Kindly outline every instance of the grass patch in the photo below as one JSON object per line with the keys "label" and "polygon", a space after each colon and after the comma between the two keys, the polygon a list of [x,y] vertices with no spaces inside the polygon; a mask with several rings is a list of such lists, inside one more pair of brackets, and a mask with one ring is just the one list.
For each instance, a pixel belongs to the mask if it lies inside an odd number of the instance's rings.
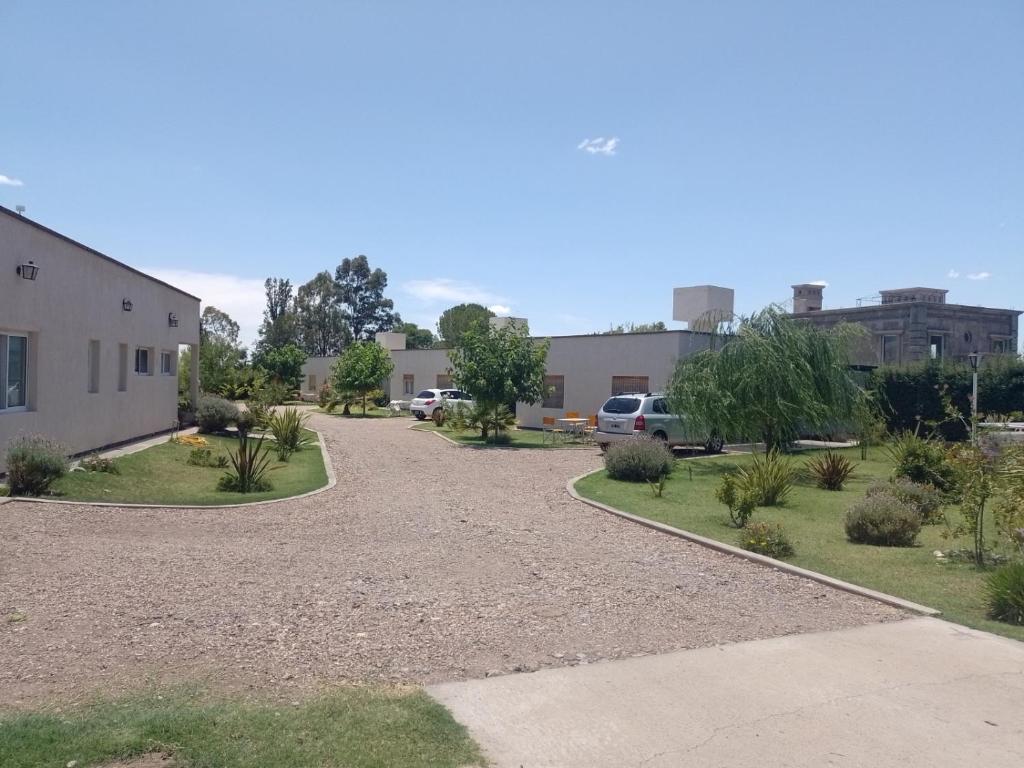
{"label": "grass patch", "polygon": [[480,436],[478,432],[468,431],[457,433],[443,427],[439,427],[429,421],[425,421],[416,425],[415,430],[438,432],[459,444],[491,448],[521,448],[536,449],[595,448],[595,446],[578,442],[552,442],[545,439],[542,430],[511,430],[506,433],[510,436],[510,442],[496,444],[487,442]]}
{"label": "grass patch", "polygon": [[[946,619],[1024,641],[1024,629],[989,620],[985,615],[983,587],[987,571],[978,571],[969,563],[942,561],[934,556],[934,551],[969,546],[942,538],[943,525],[924,525],[916,547],[893,548],[848,543],[843,524],[846,509],[863,496],[872,479],[888,479],[892,468],[881,448],[870,450],[867,462],[860,461],[858,448],[843,452],[859,466],[842,491],[828,491],[817,488],[809,477],[798,482],[784,507],[757,508],[751,520],[781,523],[797,553],[785,561],[866,587],[901,597],[941,610]],[[603,471],[577,481],[576,488],[581,495],[631,513],[730,544],[736,544],[737,530],[728,525],[728,511],[713,495],[722,474],[750,462],[749,454],[679,461],[660,498],[653,497],[647,485],[610,480]],[[953,519],[959,518],[959,510],[949,506],[945,512]],[[986,530],[995,530],[989,519]]]}
{"label": "grass patch", "polygon": [[301,766],[324,766],[352,768],[403,767],[449,768],[483,763],[480,753],[465,731],[446,710],[423,692],[344,688],[293,706],[287,703],[246,702],[174,691],[92,703],[80,708],[0,715],[0,764],[6,768],[63,768],[73,760],[81,768],[152,753],[171,754],[175,768],[297,768]]}
{"label": "grass patch", "polygon": [[[285,463],[274,461],[267,475],[274,487],[270,491],[246,494],[217,491],[217,482],[227,470],[186,464],[192,447],[167,442],[115,460],[120,474],[97,472],[71,472],[52,485],[52,492],[64,500],[203,506],[243,503],[284,498],[312,491],[327,484],[327,475],[316,434],[306,430],[313,443],[296,453]],[[234,437],[205,436],[214,457],[236,450],[238,441]],[[273,447],[273,442],[269,440],[264,444]]]}

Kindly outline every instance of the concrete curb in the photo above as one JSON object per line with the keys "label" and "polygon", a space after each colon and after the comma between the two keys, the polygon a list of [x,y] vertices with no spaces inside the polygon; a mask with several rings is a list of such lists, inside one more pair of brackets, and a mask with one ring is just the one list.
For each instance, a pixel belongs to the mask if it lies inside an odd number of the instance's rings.
{"label": "concrete curb", "polygon": [[105,508],[154,509],[185,510],[209,510],[232,509],[264,506],[302,499],[317,495],[333,488],[337,483],[335,472],[326,448],[324,437],[320,431],[308,427],[306,428],[318,435],[318,441],[328,481],[324,486],[299,495],[245,503],[218,505],[178,505],[80,501],[27,497],[0,498],[0,504],[7,501],[15,502],[72,506],[83,506]]}
{"label": "concrete curb", "polygon": [[586,477],[606,470],[598,469],[570,479],[567,484],[567,490],[571,497],[592,507],[664,533],[690,541],[720,552],[742,558],[758,564],[818,582],[836,589],[878,601],[882,603],[926,616],[941,616],[941,611],[891,595],[863,587],[813,571],[802,568],[747,550],[626,512],[583,496],[575,488],[575,484]]}
{"label": "concrete curb", "polygon": [[422,429],[423,424],[415,423],[406,428],[410,430],[425,433],[431,433],[453,445],[463,449],[480,450],[537,450],[541,449],[548,450],[578,450],[596,447],[583,444],[567,446],[557,446],[553,445],[543,446],[490,445],[472,445],[458,442],[453,440],[442,433],[434,430],[426,429]]}

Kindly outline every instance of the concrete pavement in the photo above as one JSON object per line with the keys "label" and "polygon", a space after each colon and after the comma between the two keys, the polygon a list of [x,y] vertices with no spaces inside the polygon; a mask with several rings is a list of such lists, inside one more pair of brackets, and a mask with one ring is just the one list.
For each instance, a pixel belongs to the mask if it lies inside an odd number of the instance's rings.
{"label": "concrete pavement", "polygon": [[932,618],[917,618],[832,632],[790,636],[577,667],[435,685],[428,688],[472,733],[497,768],[663,768],[681,766],[871,766],[985,766],[991,768],[1024,766],[1024,644]]}

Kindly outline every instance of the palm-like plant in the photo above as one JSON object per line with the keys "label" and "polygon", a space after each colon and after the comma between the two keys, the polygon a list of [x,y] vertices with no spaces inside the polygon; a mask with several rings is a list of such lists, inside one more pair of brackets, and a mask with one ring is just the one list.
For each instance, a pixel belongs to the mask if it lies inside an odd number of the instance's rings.
{"label": "palm-like plant", "polygon": [[852,476],[856,466],[848,457],[830,450],[823,454],[809,459],[806,466],[814,478],[818,487],[824,489],[834,491],[841,491],[847,480]]}
{"label": "palm-like plant", "polygon": [[309,419],[308,414],[301,414],[294,406],[280,410],[269,417],[268,426],[276,442],[276,448],[279,458],[286,461],[291,454],[300,450],[311,441],[305,433],[305,429]]}
{"label": "palm-like plant", "polygon": [[264,436],[254,440],[243,432],[239,432],[238,449],[228,454],[232,469],[219,480],[218,489],[243,493],[266,491],[272,488],[270,481],[265,477],[270,468],[271,458],[269,452],[263,448]]}

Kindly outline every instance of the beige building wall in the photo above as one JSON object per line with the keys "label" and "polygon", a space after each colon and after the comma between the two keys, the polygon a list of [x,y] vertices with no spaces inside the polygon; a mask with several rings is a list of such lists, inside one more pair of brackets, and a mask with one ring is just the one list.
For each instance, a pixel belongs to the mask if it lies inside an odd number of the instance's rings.
{"label": "beige building wall", "polygon": [[638,384],[646,377],[648,391],[664,391],[679,359],[708,348],[712,335],[683,331],[552,337],[547,361],[547,376],[563,376],[563,395],[561,407],[545,407],[541,401],[533,405],[518,404],[516,411],[519,425],[526,428],[540,428],[544,416],[563,417],[567,411],[577,411],[582,418],[595,414],[614,391],[613,380],[618,377],[620,385]]}
{"label": "beige building wall", "polygon": [[[169,429],[177,416],[177,373],[179,345],[199,345],[199,299],[147,276],[0,207],[0,334],[27,334],[29,350],[26,410],[0,409],[0,473],[9,440],[19,434],[42,434],[61,441],[75,454]],[[135,349],[141,347],[151,350],[149,376],[134,373]],[[31,260],[40,268],[36,280],[27,280],[16,274],[17,267]],[[127,368],[123,392],[119,386],[120,345],[127,345]],[[90,381],[90,341],[95,352],[98,341],[98,381]],[[160,352],[172,352],[171,374],[160,374]],[[170,326],[169,315],[174,313],[178,326]],[[131,301],[131,312],[122,308],[125,299]]]}
{"label": "beige building wall", "polygon": [[408,400],[421,390],[439,387],[438,376],[450,375],[451,363],[447,349],[406,349],[404,350],[392,350],[391,355],[395,365],[388,387],[389,400]]}
{"label": "beige building wall", "polygon": [[325,357],[308,357],[302,368],[302,380],[300,390],[303,400],[316,400],[320,387],[325,383],[329,383],[333,365],[338,360],[338,356],[329,356]]}

